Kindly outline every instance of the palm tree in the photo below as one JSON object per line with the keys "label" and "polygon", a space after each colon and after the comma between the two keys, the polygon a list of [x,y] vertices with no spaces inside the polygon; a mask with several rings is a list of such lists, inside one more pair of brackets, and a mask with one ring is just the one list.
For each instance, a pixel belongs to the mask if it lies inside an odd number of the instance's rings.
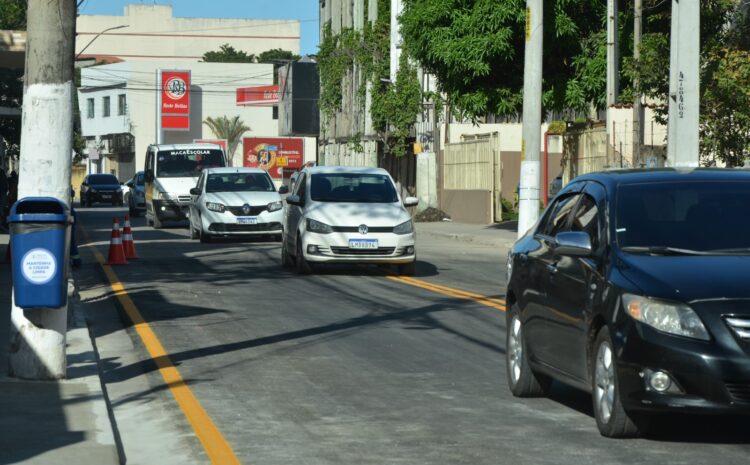
{"label": "palm tree", "polygon": [[233,162],[234,154],[243,134],[251,128],[246,126],[238,115],[230,119],[226,116],[216,118],[208,117],[203,123],[209,127],[216,137],[227,140],[229,153],[228,156],[228,165],[233,167]]}

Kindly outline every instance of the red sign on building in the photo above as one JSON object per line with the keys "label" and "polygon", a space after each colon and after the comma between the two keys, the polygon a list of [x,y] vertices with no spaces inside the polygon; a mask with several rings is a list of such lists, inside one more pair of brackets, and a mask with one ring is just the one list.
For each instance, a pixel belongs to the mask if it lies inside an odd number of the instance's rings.
{"label": "red sign on building", "polygon": [[278,105],[279,101],[279,85],[269,85],[267,86],[262,86],[238,88],[236,90],[236,106],[269,106]]}
{"label": "red sign on building", "polygon": [[190,104],[190,88],[191,76],[189,70],[160,70],[160,108],[161,128],[164,130],[189,130]]}
{"label": "red sign on building", "polygon": [[243,139],[243,166],[248,167],[259,167],[267,170],[273,178],[279,178],[281,175],[279,169],[298,169],[302,167],[304,151],[304,141],[300,138],[251,137]]}

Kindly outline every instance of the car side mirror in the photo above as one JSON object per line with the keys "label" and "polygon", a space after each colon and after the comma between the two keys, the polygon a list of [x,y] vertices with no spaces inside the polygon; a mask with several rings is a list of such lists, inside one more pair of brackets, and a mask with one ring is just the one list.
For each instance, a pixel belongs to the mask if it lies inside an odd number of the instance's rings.
{"label": "car side mirror", "polygon": [[578,257],[587,257],[591,256],[593,251],[592,248],[591,239],[588,233],[579,231],[558,233],[555,237],[555,253],[563,256]]}
{"label": "car side mirror", "polygon": [[403,202],[404,207],[410,207],[417,206],[419,202],[418,198],[414,197],[406,197]]}
{"label": "car side mirror", "polygon": [[288,186],[284,185],[283,185],[279,187],[278,192],[280,194],[287,194],[289,193],[289,189]]}
{"label": "car side mirror", "polygon": [[196,187],[194,187],[189,190],[189,191],[191,195],[199,196],[201,193],[200,189]]}
{"label": "car side mirror", "polygon": [[286,198],[286,200],[287,204],[299,206],[303,206],[303,202],[302,201],[298,195],[291,195]]}
{"label": "car side mirror", "polygon": [[128,181],[126,184],[127,187],[132,188],[134,187],[134,185],[132,181]]}

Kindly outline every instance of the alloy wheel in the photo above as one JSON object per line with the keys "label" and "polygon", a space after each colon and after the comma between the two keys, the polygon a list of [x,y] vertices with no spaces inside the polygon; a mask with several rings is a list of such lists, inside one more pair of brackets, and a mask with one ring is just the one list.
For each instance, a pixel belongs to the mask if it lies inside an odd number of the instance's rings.
{"label": "alloy wheel", "polygon": [[601,419],[602,423],[608,423],[612,414],[614,404],[615,386],[615,378],[613,358],[613,354],[609,344],[605,341],[600,344],[597,352],[595,370],[595,382],[594,390],[595,400]]}
{"label": "alloy wheel", "polygon": [[514,385],[517,383],[521,375],[523,359],[523,348],[522,329],[521,322],[518,316],[513,316],[511,323],[510,332],[507,349],[510,357],[510,370],[511,380]]}

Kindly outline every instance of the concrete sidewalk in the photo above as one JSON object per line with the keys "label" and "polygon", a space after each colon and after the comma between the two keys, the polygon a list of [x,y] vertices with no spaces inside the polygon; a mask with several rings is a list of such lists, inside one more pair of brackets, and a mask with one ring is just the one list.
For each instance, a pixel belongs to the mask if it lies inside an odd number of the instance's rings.
{"label": "concrete sidewalk", "polygon": [[[65,464],[96,465],[119,464],[120,459],[100,378],[97,355],[75,296],[69,299],[69,309],[74,317],[69,319],[67,338],[68,379],[57,381],[26,381],[7,377],[11,296],[11,273],[9,264],[0,263],[0,306],[3,310],[0,319],[0,465],[13,464]],[[0,252],[4,255],[8,237],[6,233],[0,236]]]}
{"label": "concrete sidewalk", "polygon": [[499,249],[510,249],[517,238],[517,222],[508,222],[485,225],[481,225],[447,221],[439,222],[419,222],[415,223],[415,228],[418,236],[427,235],[435,237],[440,237],[480,245],[488,246]]}

